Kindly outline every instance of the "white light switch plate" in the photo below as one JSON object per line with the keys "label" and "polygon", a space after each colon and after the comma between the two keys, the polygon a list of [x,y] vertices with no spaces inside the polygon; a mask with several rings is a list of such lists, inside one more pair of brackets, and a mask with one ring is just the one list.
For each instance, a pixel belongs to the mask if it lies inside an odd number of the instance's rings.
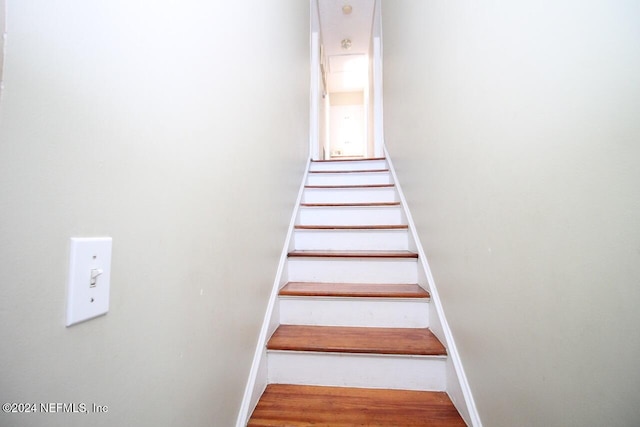
{"label": "white light switch plate", "polygon": [[70,326],[78,323],[107,313],[109,309],[110,281],[112,238],[107,237],[99,238],[71,238],[70,253],[69,276],[67,296],[66,326]]}

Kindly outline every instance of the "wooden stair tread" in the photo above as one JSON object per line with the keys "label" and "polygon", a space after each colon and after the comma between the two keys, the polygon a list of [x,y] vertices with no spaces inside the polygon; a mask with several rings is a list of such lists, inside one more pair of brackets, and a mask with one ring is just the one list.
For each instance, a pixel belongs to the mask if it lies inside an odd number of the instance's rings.
{"label": "wooden stair tread", "polygon": [[356,184],[352,185],[306,185],[305,188],[310,189],[347,189],[370,188],[393,188],[396,184]]}
{"label": "wooden stair tread", "polygon": [[288,257],[313,257],[336,258],[418,258],[418,254],[410,251],[400,250],[376,251],[347,251],[329,250],[325,251],[317,250],[295,250],[288,253]]}
{"label": "wooden stair tread", "polygon": [[269,340],[266,347],[270,350],[306,351],[323,352],[409,355],[440,356],[446,355],[446,350],[442,344],[428,328],[382,328],[290,325],[280,325]]}
{"label": "wooden stair tread", "polygon": [[445,392],[437,392],[398,390],[275,384],[269,384],[263,393],[247,425],[251,427],[284,426],[297,427],[314,425],[339,427],[354,426],[384,426],[403,427],[420,426],[443,427],[464,427],[466,424]]}
{"label": "wooden stair tread", "polygon": [[315,160],[311,160],[312,163],[323,163],[342,162],[350,162],[357,161],[355,162],[367,161],[386,160],[386,158],[384,157],[376,157],[372,158],[361,158],[339,159],[335,159]]}
{"label": "wooden stair tread", "polygon": [[429,298],[430,294],[417,284],[390,284],[336,283],[289,282],[278,292],[282,296],[300,296],[323,297],[362,297],[385,298]]}
{"label": "wooden stair tread", "polygon": [[334,171],[328,170],[313,171],[309,171],[310,174],[340,174],[361,173],[384,173],[389,172],[389,169],[364,169],[360,170],[354,169],[356,170],[335,170]]}
{"label": "wooden stair tread", "polygon": [[301,207],[371,207],[394,206],[400,206],[400,202],[362,202],[360,203],[301,203]]}
{"label": "wooden stair tread", "polygon": [[294,229],[303,230],[377,230],[400,229],[408,229],[408,225],[396,224],[390,224],[388,225],[296,225]]}

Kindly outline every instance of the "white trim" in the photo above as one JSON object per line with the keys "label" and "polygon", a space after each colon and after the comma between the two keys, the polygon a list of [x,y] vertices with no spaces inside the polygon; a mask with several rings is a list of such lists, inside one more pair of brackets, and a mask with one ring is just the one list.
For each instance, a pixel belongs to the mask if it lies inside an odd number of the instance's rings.
{"label": "white trim", "polygon": [[[398,180],[386,146],[383,146],[384,153],[400,199],[401,205],[405,208],[405,212],[410,232],[414,240],[419,255],[418,262],[423,269],[426,276],[431,297],[431,301],[440,321],[446,347],[456,375],[459,383],[461,396],[451,395],[452,398],[462,416],[466,415],[465,420],[471,427],[482,427],[482,423],[474,401],[472,393],[451,331],[449,327],[433,276],[417,232],[405,198]],[[464,409],[458,406],[464,402]],[[460,396],[463,402],[460,402]]]}
{"label": "white trim", "polygon": [[[267,372],[260,372],[261,365],[266,362],[266,342],[270,334],[272,320],[278,317],[273,315],[277,307],[277,300],[279,289],[283,281],[282,279],[286,271],[286,266],[287,256],[293,244],[294,225],[297,217],[302,198],[310,164],[310,158],[306,164],[305,169],[294,208],[283,248],[281,254],[277,270],[265,315],[254,354],[253,362],[250,371],[236,423],[236,427],[245,427],[248,421],[250,415],[257,403],[259,397],[263,392],[266,387],[267,381]],[[261,373],[264,378],[260,381]],[[255,390],[258,386],[259,390]]]}

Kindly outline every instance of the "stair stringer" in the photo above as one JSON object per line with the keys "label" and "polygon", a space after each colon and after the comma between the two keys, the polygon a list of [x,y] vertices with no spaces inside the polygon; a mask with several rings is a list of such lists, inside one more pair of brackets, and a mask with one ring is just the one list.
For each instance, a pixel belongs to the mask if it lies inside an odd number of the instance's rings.
{"label": "stair stringer", "polygon": [[446,391],[460,414],[468,425],[472,427],[482,427],[482,423],[478,413],[468,381],[451,331],[449,327],[433,276],[421,243],[413,220],[389,154],[385,145],[384,151],[388,166],[400,200],[409,229],[409,249],[418,253],[418,284],[430,292],[433,307],[429,312],[429,322],[431,330],[447,349],[446,368]]}
{"label": "stair stringer", "polygon": [[245,427],[252,413],[267,385],[268,378],[267,373],[267,352],[266,345],[268,338],[272,335],[279,325],[279,304],[277,304],[279,290],[288,282],[287,271],[288,253],[294,249],[294,228],[298,215],[310,167],[311,160],[308,159],[306,165],[283,247],[264,318],[255,350],[252,364],[237,418],[236,427]]}

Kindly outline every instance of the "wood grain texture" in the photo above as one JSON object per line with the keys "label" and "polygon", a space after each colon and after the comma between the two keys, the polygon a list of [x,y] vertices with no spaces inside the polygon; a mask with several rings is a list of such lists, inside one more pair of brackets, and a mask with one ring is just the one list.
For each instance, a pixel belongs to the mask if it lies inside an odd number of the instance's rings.
{"label": "wood grain texture", "polygon": [[327,251],[311,250],[296,250],[288,253],[288,257],[314,257],[337,258],[418,258],[418,254],[410,251],[399,250],[393,251],[343,251],[331,250]]}
{"label": "wood grain texture", "polygon": [[356,185],[306,185],[305,188],[310,189],[350,189],[371,188],[391,188],[395,187],[395,184],[358,184]]}
{"label": "wood grain texture", "polygon": [[309,171],[310,174],[339,174],[362,173],[378,173],[389,172],[389,169],[365,169],[361,170],[341,170],[331,171],[327,170],[317,171]]}
{"label": "wood grain texture", "polygon": [[330,283],[296,282],[289,282],[278,292],[282,296],[339,297],[360,297],[383,298],[430,298],[429,293],[417,284],[396,284]]}
{"label": "wood grain texture", "polygon": [[401,202],[363,202],[359,203],[301,203],[301,206],[306,207],[371,207],[394,206],[399,206]]}
{"label": "wood grain texture", "polygon": [[303,230],[374,230],[397,229],[408,229],[408,225],[404,224],[390,224],[388,225],[296,225],[294,229]]}
{"label": "wood grain texture", "polygon": [[323,352],[356,353],[408,355],[441,356],[446,355],[446,349],[430,330],[426,328],[383,328],[361,327],[311,326],[294,325],[280,325],[269,340],[266,347],[270,350],[306,351]]}
{"label": "wood grain texture", "polygon": [[311,163],[330,163],[349,162],[358,161],[356,162],[363,161],[385,160],[387,159],[384,157],[374,157],[372,158],[360,158],[342,159],[338,159],[316,160],[311,160]]}
{"label": "wood grain texture", "polygon": [[466,426],[446,393],[417,391],[337,387],[307,386],[276,384],[270,384],[266,388],[249,421],[248,426],[255,427],[280,426],[298,427],[307,426],[330,426],[334,427],[363,426],[413,427],[421,426],[440,427],[462,427]]}

